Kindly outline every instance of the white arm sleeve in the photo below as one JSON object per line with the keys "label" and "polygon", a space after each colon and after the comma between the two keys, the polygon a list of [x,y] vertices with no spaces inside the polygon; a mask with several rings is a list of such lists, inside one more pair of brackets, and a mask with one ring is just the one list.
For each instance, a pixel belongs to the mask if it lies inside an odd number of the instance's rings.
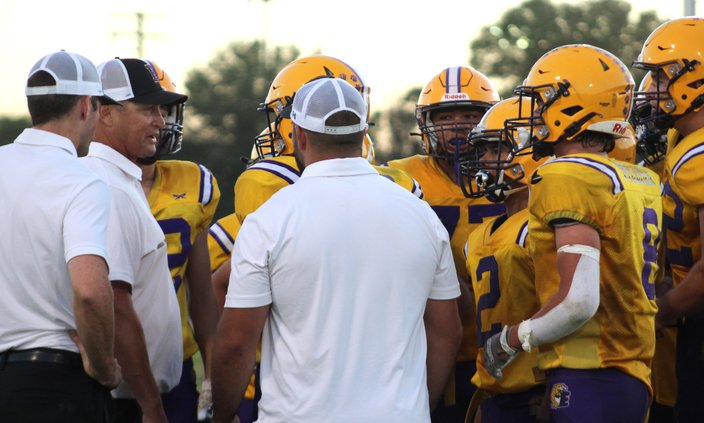
{"label": "white arm sleeve", "polygon": [[532,347],[553,342],[566,336],[577,330],[589,320],[597,311],[600,300],[600,270],[599,265],[600,253],[598,249],[584,245],[566,245],[558,249],[558,253],[580,254],[580,258],[574,273],[570,288],[565,298],[556,306],[541,317],[524,321],[518,326],[518,337],[525,351],[530,351]]}

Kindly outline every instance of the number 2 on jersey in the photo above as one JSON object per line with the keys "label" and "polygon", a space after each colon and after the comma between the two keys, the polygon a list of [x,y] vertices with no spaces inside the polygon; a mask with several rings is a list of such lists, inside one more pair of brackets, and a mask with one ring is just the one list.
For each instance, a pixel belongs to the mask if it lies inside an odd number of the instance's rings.
{"label": "number 2 on jersey", "polygon": [[500,298],[499,273],[498,264],[494,256],[485,256],[478,263],[475,276],[478,285],[487,279],[483,278],[485,273],[489,273],[489,291],[480,296],[477,303],[476,318],[477,331],[480,347],[484,346],[488,338],[502,330],[502,325],[500,322],[492,324],[488,331],[482,331],[482,312],[486,309],[492,308],[496,306]]}

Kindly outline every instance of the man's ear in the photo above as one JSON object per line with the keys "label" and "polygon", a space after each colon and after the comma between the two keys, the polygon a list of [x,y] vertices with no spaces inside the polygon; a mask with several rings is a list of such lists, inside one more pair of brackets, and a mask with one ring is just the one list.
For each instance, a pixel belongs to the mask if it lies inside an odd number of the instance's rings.
{"label": "man's ear", "polygon": [[98,108],[99,117],[99,121],[103,124],[109,126],[113,125],[114,116],[116,112],[115,108],[120,106],[116,106],[100,104]]}
{"label": "man's ear", "polygon": [[299,126],[294,124],[293,126],[294,134],[297,144],[297,148],[302,151],[301,152],[307,148],[307,140],[305,131],[300,127]]}
{"label": "man's ear", "polygon": [[79,101],[80,116],[81,120],[86,120],[92,108],[91,99],[93,98],[90,96],[82,96]]}

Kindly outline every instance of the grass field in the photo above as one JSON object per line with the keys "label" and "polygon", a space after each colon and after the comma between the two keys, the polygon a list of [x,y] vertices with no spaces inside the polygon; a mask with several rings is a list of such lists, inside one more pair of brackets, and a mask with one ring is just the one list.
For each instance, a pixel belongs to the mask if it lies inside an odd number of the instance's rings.
{"label": "grass field", "polygon": [[197,352],[193,357],[194,368],[196,373],[196,381],[198,389],[200,389],[201,383],[203,379],[204,375],[202,359],[200,352]]}

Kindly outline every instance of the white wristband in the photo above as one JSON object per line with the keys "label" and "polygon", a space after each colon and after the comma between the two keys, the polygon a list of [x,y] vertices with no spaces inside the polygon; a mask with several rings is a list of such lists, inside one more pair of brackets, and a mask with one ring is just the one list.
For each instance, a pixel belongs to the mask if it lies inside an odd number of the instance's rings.
{"label": "white wristband", "polygon": [[509,326],[505,325],[502,330],[501,335],[499,338],[502,349],[510,355],[515,355],[518,351],[510,346],[508,341],[509,335]]}
{"label": "white wristband", "polygon": [[531,352],[532,346],[530,342],[532,333],[531,320],[526,320],[519,323],[517,335],[522,348],[525,352]]}

